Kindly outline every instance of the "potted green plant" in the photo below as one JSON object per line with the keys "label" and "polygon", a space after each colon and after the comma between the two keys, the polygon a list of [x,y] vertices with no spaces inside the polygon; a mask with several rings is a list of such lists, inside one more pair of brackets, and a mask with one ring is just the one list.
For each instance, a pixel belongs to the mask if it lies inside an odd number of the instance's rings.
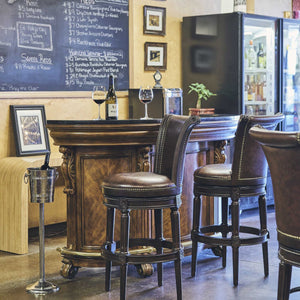
{"label": "potted green plant", "polygon": [[209,114],[214,113],[214,108],[204,108],[206,109],[201,108],[201,101],[203,100],[207,101],[211,96],[216,96],[216,94],[211,92],[203,83],[193,83],[189,85],[189,89],[188,94],[195,92],[197,95],[197,101],[196,108],[190,108],[190,115]]}

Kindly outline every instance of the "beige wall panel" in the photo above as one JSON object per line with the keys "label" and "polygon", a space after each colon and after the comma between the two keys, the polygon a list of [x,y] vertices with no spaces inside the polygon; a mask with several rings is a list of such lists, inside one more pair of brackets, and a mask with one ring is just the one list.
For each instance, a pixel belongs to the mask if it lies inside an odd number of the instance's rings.
{"label": "beige wall panel", "polygon": [[292,0],[268,0],[260,1],[256,0],[255,3],[255,14],[259,14],[271,16],[276,17],[283,17],[283,12],[286,11],[291,11],[292,9]]}

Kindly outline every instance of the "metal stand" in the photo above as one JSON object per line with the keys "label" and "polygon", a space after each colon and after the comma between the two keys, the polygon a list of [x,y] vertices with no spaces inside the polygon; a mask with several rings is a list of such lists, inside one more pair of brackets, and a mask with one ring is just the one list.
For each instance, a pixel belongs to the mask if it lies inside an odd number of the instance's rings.
{"label": "metal stand", "polygon": [[40,203],[39,206],[40,211],[39,220],[39,252],[40,274],[40,280],[26,287],[26,291],[33,294],[46,294],[55,292],[59,290],[59,287],[47,281],[45,281],[45,257],[44,238],[44,203]]}
{"label": "metal stand", "polygon": [[54,182],[55,176],[54,170],[50,170],[28,169],[29,175],[25,174],[25,177],[30,177],[31,198],[31,202],[39,203],[39,253],[40,275],[40,279],[36,282],[26,287],[26,291],[30,293],[39,295],[43,295],[56,292],[59,290],[59,287],[45,280],[45,257],[44,234],[44,202],[53,202],[53,192],[51,193],[52,189],[54,192]]}

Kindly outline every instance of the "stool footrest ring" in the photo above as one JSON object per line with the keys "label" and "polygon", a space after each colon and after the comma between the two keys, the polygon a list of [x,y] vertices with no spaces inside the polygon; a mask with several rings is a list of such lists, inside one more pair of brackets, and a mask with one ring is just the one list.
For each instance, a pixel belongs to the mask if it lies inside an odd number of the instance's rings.
{"label": "stool footrest ring", "polygon": [[[225,232],[226,234],[232,231],[232,226],[214,225],[209,226],[201,227],[199,232],[192,232],[192,240],[203,243],[213,245],[232,246],[233,242],[232,237],[224,237],[208,235],[206,234],[212,234]],[[239,246],[250,245],[260,244],[266,242],[269,236],[269,232],[267,231],[263,232],[259,229],[254,227],[246,226],[240,226],[239,233],[245,233],[255,235],[254,237],[239,237]]]}
{"label": "stool footrest ring", "polygon": [[[108,245],[104,244],[101,251],[103,258],[111,261],[118,264],[122,264],[126,263],[131,264],[157,263],[161,263],[169,261],[174,261],[179,259],[184,249],[175,249],[173,243],[169,241],[165,240],[160,240],[145,238],[139,238],[135,239],[129,239],[129,247],[142,247],[146,246],[145,252],[139,251],[139,254],[136,254],[137,252],[133,250],[133,254],[129,252],[130,253],[124,253],[120,252],[120,241],[116,241],[116,251],[112,251],[108,249]],[[162,254],[158,254],[154,251],[159,248],[166,249],[168,250]],[[149,253],[149,246],[151,246],[154,254]]]}

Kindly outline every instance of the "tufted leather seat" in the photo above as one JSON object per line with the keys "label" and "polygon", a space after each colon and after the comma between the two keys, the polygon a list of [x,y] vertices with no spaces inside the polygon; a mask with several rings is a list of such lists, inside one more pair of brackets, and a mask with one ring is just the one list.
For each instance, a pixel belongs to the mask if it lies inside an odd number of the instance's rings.
{"label": "tufted leather seat", "polygon": [[[194,173],[194,203],[193,228],[191,233],[192,245],[192,264],[191,275],[195,277],[196,269],[198,241],[213,246],[221,246],[222,258],[222,266],[226,267],[226,246],[231,246],[233,255],[233,281],[235,286],[238,285],[238,250],[240,246],[257,244],[262,243],[263,247],[264,267],[265,276],[268,276],[268,260],[267,243],[268,233],[266,223],[266,210],[265,189],[267,176],[267,162],[259,144],[250,137],[248,132],[250,128],[256,124],[260,124],[270,129],[275,129],[276,125],[283,120],[283,114],[278,114],[274,116],[241,116],[239,122],[235,137],[235,146],[232,164],[211,164],[198,168]],[[209,196],[222,197],[222,221],[221,225],[211,225],[200,228],[201,195]],[[261,229],[252,227],[240,226],[239,215],[240,211],[239,206],[239,198],[250,196],[259,196],[259,204]],[[232,225],[228,225],[228,198],[230,197],[232,201],[231,209],[232,215]],[[240,232],[255,235],[250,237],[244,238],[240,237]],[[213,234],[221,232],[222,237]],[[230,231],[233,235],[226,237]]]}
{"label": "tufted leather seat", "polygon": [[275,205],[275,211],[277,230],[277,237],[279,244],[279,248],[278,255],[280,260],[278,282],[278,300],[289,300],[289,292],[300,291],[299,287],[290,290],[291,276],[292,266],[300,267],[300,187],[299,183],[300,179],[300,132],[274,132],[254,126],[250,131],[250,135],[260,143],[265,154],[269,165],[273,186]]}
{"label": "tufted leather seat", "polygon": [[[193,116],[192,117],[171,115],[166,115],[162,121],[158,135],[155,150],[154,168],[153,172],[144,172],[122,173],[116,174],[109,177],[103,182],[102,187],[104,198],[104,203],[107,208],[107,225],[106,242],[102,249],[102,256],[106,261],[106,277],[105,284],[106,291],[110,291],[111,270],[112,262],[119,264],[121,269],[120,282],[120,299],[125,299],[126,294],[127,264],[134,264],[157,263],[158,285],[162,286],[162,263],[168,261],[174,261],[175,265],[175,269],[177,293],[177,299],[182,299],[181,274],[181,266],[180,225],[179,214],[178,210],[181,204],[182,179],[187,142],[193,127],[200,122],[199,117]],[[129,212],[133,209],[154,209],[155,223],[155,238],[141,238],[129,239],[130,216]],[[171,212],[172,237],[172,241],[168,241],[163,238],[162,208],[170,208]],[[120,241],[114,243],[114,221],[115,209],[121,210],[121,224],[120,228],[121,234]],[[130,253],[129,248],[138,246],[152,246],[157,250],[153,253],[149,254],[138,254]],[[164,251],[165,247],[169,251]]]}
{"label": "tufted leather seat", "polygon": [[135,198],[144,197],[145,193],[149,198],[163,196],[173,196],[178,194],[178,189],[174,182],[173,182],[166,176],[153,173],[145,172],[137,172],[135,173],[124,173],[112,175],[109,180],[110,184],[105,187],[105,192],[108,197],[112,196],[117,197],[121,197],[126,193],[127,197],[131,197]]}

